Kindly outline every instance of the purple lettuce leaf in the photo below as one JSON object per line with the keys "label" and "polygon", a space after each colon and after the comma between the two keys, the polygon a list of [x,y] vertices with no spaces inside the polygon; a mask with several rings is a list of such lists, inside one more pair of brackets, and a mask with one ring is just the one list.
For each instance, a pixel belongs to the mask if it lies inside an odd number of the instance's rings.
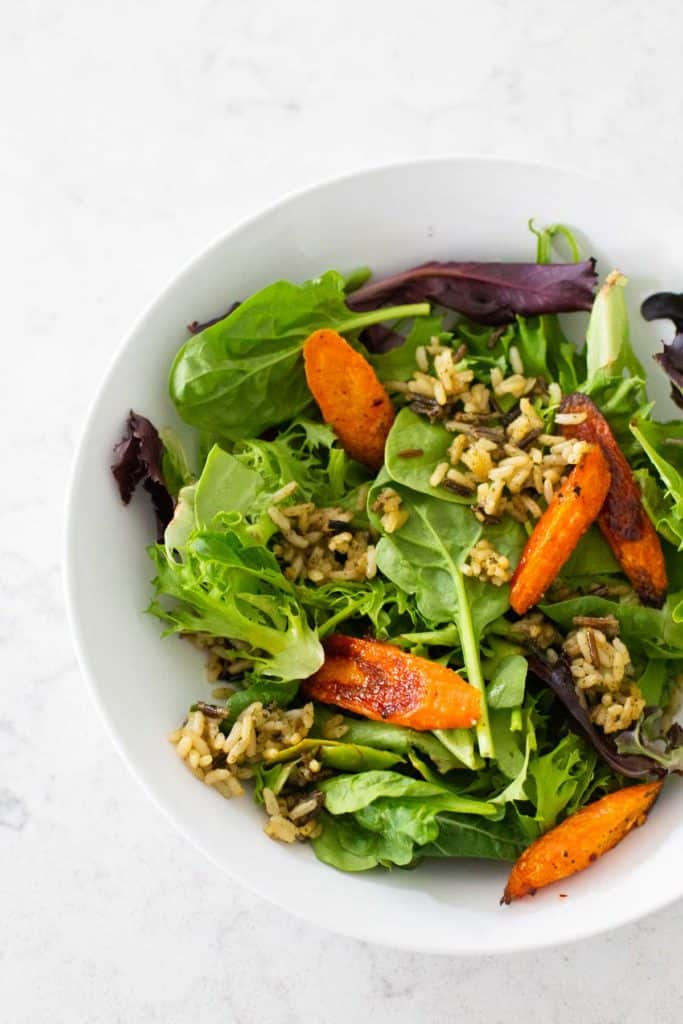
{"label": "purple lettuce leaf", "polygon": [[592,745],[598,754],[615,771],[630,778],[637,779],[648,778],[654,776],[661,777],[667,774],[667,768],[657,760],[646,754],[644,748],[639,748],[642,753],[622,752],[618,749],[618,739],[604,733],[591,721],[587,710],[577,695],[568,662],[562,657],[552,664],[541,651],[534,651],[528,655],[529,670],[551,688],[556,696],[564,705],[570,716],[570,725]]}
{"label": "purple lettuce leaf", "polygon": [[527,316],[591,309],[596,282],[595,261],[590,259],[585,262],[566,264],[431,262],[363,286],[348,296],[347,303],[352,310],[361,311],[375,309],[387,304],[428,301],[459,312],[476,322],[489,325],[498,325],[514,321],[516,315]]}
{"label": "purple lettuce leaf", "polygon": [[174,502],[164,480],[162,469],[163,445],[156,429],[148,419],[131,411],[127,419],[125,433],[114,449],[114,460],[111,467],[123,504],[128,505],[135,490],[140,483],[150,496],[156,519],[158,540],[162,541],[165,528],[173,517]]}
{"label": "purple lettuce leaf", "polygon": [[663,351],[653,356],[671,380],[671,398],[679,407],[683,409],[683,293],[660,292],[650,296],[641,304],[641,314],[645,320],[670,319],[674,324],[677,333],[670,344],[663,343]]}
{"label": "purple lettuce leaf", "polygon": [[375,324],[366,328],[360,335],[360,340],[364,345],[368,351],[374,354],[384,354],[395,348],[403,344],[405,340],[405,336],[399,332],[384,324]]}

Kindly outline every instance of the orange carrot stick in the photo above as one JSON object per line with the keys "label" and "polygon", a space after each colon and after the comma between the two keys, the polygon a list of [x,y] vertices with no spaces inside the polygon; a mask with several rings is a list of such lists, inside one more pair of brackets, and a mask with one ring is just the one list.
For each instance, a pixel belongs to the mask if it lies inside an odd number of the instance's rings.
{"label": "orange carrot stick", "polygon": [[353,458],[376,470],[380,468],[384,460],[385,443],[395,416],[393,404],[369,363],[334,330],[325,329],[314,332],[306,341],[303,349],[307,382],[326,422],[331,425],[348,454]]}
{"label": "orange carrot stick", "polygon": [[563,425],[562,430],[564,436],[588,441],[600,446],[609,466],[611,477],[611,484],[598,520],[599,526],[625,573],[644,603],[660,607],[665,599],[668,583],[661,543],[654,527],[642,505],[640,490],[626,458],[621,451],[608,423],[589,397],[576,392],[565,397],[560,407],[561,413],[585,413],[585,419],[580,423]]}
{"label": "orange carrot stick", "polygon": [[598,515],[610,484],[610,472],[600,446],[593,446],[587,451],[565,479],[536,525],[524,548],[520,561],[513,575],[511,583],[510,603],[515,612],[521,615],[539,601],[573,551],[581,537]]}
{"label": "orange carrot stick", "polygon": [[614,847],[636,826],[643,824],[663,785],[660,781],[627,787],[610,794],[581,809],[531,844],[521,855],[513,867],[501,901],[507,904],[586,868],[599,857]]}
{"label": "orange carrot stick", "polygon": [[324,641],[325,661],[322,667],[302,684],[303,693],[323,703],[333,704],[374,720],[379,720],[420,730],[427,730],[471,727],[479,720],[481,712],[480,693],[455,672],[437,663],[404,652],[394,645],[333,634]]}

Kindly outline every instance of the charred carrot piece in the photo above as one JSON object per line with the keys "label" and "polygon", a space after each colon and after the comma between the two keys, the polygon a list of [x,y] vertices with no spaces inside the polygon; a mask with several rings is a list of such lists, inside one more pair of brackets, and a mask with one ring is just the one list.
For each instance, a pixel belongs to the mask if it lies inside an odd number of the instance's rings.
{"label": "charred carrot piece", "polygon": [[376,470],[382,466],[386,440],[395,416],[393,404],[369,363],[334,330],[324,329],[315,332],[306,340],[303,350],[307,383],[325,421],[332,426],[346,452],[353,458]]}
{"label": "charred carrot piece", "polygon": [[520,561],[513,575],[511,583],[510,603],[515,612],[521,615],[538,602],[555,578],[585,532],[598,515],[609,487],[610,475],[606,460],[599,446],[591,446],[565,479],[536,525],[524,548]]}
{"label": "charred carrot piece", "polygon": [[533,895],[537,890],[582,870],[615,846],[635,827],[643,824],[664,783],[660,781],[632,786],[611,793],[578,811],[534,842],[521,855],[513,867],[501,901],[507,904],[526,895]]}
{"label": "charred carrot piece", "polygon": [[644,603],[660,607],[664,602],[668,585],[664,557],[659,537],[642,504],[640,490],[627,461],[620,449],[608,423],[589,397],[575,392],[565,397],[560,407],[560,413],[584,414],[583,422],[562,425],[563,436],[587,441],[600,446],[609,466],[611,477],[611,484],[598,520],[600,529],[634,588]]}
{"label": "charred carrot piece", "polygon": [[301,686],[308,696],[324,703],[336,705],[373,720],[379,720],[424,731],[428,730],[471,727],[479,720],[481,712],[480,693],[455,672],[437,663],[404,652],[394,645],[333,634],[324,641],[325,659],[323,666]]}

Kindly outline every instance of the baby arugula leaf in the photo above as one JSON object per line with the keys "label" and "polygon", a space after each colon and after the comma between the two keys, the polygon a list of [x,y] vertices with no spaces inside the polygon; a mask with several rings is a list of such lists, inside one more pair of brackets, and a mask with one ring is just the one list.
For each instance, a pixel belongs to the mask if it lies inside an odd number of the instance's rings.
{"label": "baby arugula leaf", "polygon": [[283,281],[272,284],[251,296],[223,319],[190,338],[178,352],[170,372],[170,394],[182,418],[192,425],[225,439],[257,437],[266,430],[297,417],[312,402],[303,370],[302,347],[305,340],[314,330],[327,327],[351,335],[369,325],[385,320],[427,315],[430,309],[426,303],[364,313],[354,313],[347,307],[344,278],[333,270],[314,280],[298,285]]}

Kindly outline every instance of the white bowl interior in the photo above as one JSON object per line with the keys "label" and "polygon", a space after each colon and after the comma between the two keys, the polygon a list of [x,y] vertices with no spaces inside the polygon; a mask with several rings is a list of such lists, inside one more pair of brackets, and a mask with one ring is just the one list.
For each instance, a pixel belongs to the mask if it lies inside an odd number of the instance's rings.
{"label": "white bowl interior", "polygon": [[305,279],[332,267],[344,271],[367,263],[379,274],[431,259],[534,259],[534,240],[525,227],[531,215],[540,224],[561,220],[577,228],[587,253],[597,256],[602,277],[615,265],[628,275],[634,342],[646,366],[653,366],[651,389],[661,415],[673,415],[666,380],[650,360],[668,326],[644,324],[637,312],[641,299],[655,289],[679,289],[681,216],[641,207],[635,197],[615,195],[612,188],[557,170],[497,161],[446,159],[378,169],[332,182],[286,200],[228,234],[188,265],[140,319],[118,352],[92,407],[77,458],[70,493],[67,544],[67,589],[71,616],[81,667],[117,746],[140,781],[187,837],[210,858],[252,890],[310,921],[360,938],[422,951],[471,953],[516,950],[578,938],[614,926],[652,910],[683,893],[683,786],[671,780],[647,824],[582,876],[556,887],[508,908],[497,905],[507,868],[496,864],[451,861],[420,866],[419,870],[346,875],[318,863],[310,849],[269,842],[262,834],[263,817],[248,798],[227,803],[191,778],[165,739],[194,698],[208,694],[199,654],[177,639],[159,640],[159,623],[141,613],[148,601],[151,564],[144,553],[153,529],[151,513],[142,498],[123,509],[109,472],[110,454],[130,407],[148,416],[158,425],[179,424],[165,387],[170,360],[186,336],[185,323],[220,313],[229,303],[278,278]]}

